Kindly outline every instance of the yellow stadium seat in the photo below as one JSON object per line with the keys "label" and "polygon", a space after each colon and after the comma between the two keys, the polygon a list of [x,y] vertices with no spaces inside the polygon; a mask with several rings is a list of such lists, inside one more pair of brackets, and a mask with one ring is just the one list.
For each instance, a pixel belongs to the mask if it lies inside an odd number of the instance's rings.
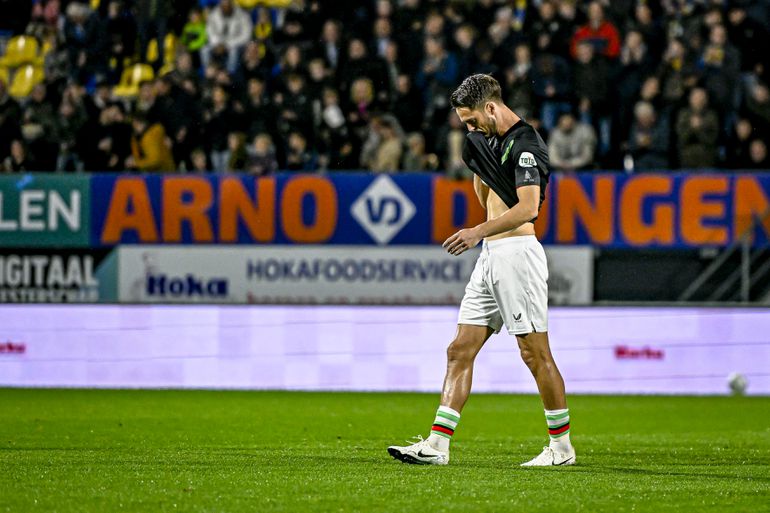
{"label": "yellow stadium seat", "polygon": [[21,67],[14,73],[9,89],[9,94],[13,97],[18,99],[27,97],[34,87],[45,79],[43,68],[28,64]]}
{"label": "yellow stadium seat", "polygon": [[[166,64],[173,61],[175,55],[177,43],[177,37],[172,33],[168,33],[164,39],[164,64]],[[159,56],[157,39],[153,39],[149,42],[145,58],[147,62],[154,63],[158,60]]]}
{"label": "yellow stadium seat", "polygon": [[7,86],[9,83],[9,72],[7,67],[0,67],[0,82],[1,82]]}
{"label": "yellow stadium seat", "polygon": [[35,62],[38,56],[38,42],[34,37],[21,35],[22,36],[14,36],[7,45],[5,55],[0,60],[0,66],[9,67],[13,68],[25,64]]}
{"label": "yellow stadium seat", "polygon": [[168,62],[162,66],[158,72],[158,76],[162,77],[174,71],[175,69],[175,63],[173,62]]}
{"label": "yellow stadium seat", "polygon": [[286,8],[290,6],[293,0],[237,0],[237,4],[241,7],[248,10],[253,8],[262,6],[266,7],[277,8]]}
{"label": "yellow stadium seat", "polygon": [[90,0],[90,6],[92,10],[98,10],[100,6],[100,0]]}
{"label": "yellow stadium seat", "polygon": [[132,97],[137,95],[140,84],[145,81],[154,79],[154,73],[152,67],[146,64],[133,64],[124,70],[119,84],[113,88],[113,95],[117,97]]}

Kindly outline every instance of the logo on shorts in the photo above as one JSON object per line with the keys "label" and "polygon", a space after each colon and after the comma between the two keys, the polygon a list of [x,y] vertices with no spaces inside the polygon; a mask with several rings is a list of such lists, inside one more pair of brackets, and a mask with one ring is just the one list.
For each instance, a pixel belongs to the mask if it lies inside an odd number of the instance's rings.
{"label": "logo on shorts", "polygon": [[513,317],[515,322],[521,322],[522,316],[522,314],[521,313],[517,314],[519,315],[513,314]]}

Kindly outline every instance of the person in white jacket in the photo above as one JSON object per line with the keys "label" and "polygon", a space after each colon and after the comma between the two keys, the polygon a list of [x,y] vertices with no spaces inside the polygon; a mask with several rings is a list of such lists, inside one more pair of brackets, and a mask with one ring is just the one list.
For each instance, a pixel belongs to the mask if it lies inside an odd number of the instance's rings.
{"label": "person in white jacket", "polygon": [[206,68],[212,59],[226,55],[227,71],[234,74],[238,65],[239,57],[244,46],[251,40],[253,25],[252,21],[248,13],[234,4],[234,0],[221,0],[220,4],[210,11],[207,21],[207,44],[202,49],[201,56],[203,64]]}

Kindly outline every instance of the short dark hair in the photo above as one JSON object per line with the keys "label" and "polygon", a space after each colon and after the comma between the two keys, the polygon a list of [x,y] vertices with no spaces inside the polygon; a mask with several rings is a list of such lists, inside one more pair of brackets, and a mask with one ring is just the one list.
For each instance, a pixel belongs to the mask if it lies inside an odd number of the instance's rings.
{"label": "short dark hair", "polygon": [[466,78],[462,83],[450,96],[450,101],[453,108],[459,108],[463,107],[475,110],[481,107],[487,102],[491,101],[502,102],[501,88],[499,82],[491,76],[486,74],[475,74]]}

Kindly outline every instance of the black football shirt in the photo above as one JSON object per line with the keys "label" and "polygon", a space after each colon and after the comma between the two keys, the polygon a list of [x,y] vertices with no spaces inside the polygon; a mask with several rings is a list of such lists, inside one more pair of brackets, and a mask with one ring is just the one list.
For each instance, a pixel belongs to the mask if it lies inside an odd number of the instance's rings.
{"label": "black football shirt", "polygon": [[502,200],[510,208],[519,202],[516,190],[520,186],[540,185],[540,207],[543,202],[550,174],[548,168],[549,163],[547,146],[535,129],[523,120],[520,120],[502,136],[495,136],[488,139],[480,132],[468,132],[463,152],[463,159],[470,169],[482,179]]}

